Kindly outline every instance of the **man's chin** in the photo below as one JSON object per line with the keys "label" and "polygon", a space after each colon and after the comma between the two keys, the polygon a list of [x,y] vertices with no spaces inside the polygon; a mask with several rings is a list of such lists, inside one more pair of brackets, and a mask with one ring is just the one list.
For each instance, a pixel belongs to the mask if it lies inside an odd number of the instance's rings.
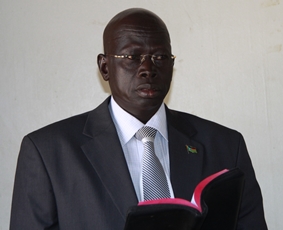
{"label": "man's chin", "polygon": [[142,110],[151,110],[155,108],[159,108],[163,102],[163,98],[156,98],[146,97],[148,98],[143,98],[137,101],[136,104],[137,107]]}

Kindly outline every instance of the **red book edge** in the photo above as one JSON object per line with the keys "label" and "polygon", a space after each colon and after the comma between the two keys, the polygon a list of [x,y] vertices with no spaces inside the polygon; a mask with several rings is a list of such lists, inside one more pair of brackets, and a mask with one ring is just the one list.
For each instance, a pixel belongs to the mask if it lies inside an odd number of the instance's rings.
{"label": "red book edge", "polygon": [[194,191],[193,197],[195,201],[196,204],[193,203],[184,199],[178,198],[167,198],[151,200],[146,201],[142,201],[138,203],[138,206],[146,205],[165,204],[172,204],[188,206],[196,209],[200,212],[202,212],[201,201],[201,195],[204,188],[213,180],[219,176],[229,171],[228,169],[224,169],[207,177],[200,182],[196,187]]}

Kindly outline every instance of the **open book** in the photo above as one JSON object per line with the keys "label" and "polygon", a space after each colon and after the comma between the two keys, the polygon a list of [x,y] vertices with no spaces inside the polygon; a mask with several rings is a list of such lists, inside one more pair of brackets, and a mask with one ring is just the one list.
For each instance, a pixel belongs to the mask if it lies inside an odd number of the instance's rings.
{"label": "open book", "polygon": [[244,182],[244,175],[242,171],[238,169],[233,169],[229,170],[225,169],[203,179],[195,188],[192,200],[190,201],[178,198],[170,198],[147,201],[139,202],[139,204],[130,208],[128,214],[124,230],[207,230],[215,229],[220,230],[232,230],[236,228],[236,226],[241,199]]}

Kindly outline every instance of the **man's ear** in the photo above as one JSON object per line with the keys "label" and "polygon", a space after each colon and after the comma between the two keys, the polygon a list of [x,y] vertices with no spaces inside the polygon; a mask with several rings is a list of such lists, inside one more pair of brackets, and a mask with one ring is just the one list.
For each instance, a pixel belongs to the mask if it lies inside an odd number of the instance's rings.
{"label": "man's ear", "polygon": [[98,67],[102,76],[105,81],[108,81],[109,79],[108,69],[107,60],[106,56],[103,54],[99,54],[97,57],[97,61]]}

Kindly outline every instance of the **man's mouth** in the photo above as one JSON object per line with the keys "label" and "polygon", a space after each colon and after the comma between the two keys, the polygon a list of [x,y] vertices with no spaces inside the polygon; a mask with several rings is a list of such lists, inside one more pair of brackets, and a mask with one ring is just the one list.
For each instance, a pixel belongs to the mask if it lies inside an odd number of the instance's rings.
{"label": "man's mouth", "polygon": [[160,90],[159,89],[156,85],[148,84],[142,84],[137,87],[137,91],[140,96],[150,98],[154,97],[159,94]]}

